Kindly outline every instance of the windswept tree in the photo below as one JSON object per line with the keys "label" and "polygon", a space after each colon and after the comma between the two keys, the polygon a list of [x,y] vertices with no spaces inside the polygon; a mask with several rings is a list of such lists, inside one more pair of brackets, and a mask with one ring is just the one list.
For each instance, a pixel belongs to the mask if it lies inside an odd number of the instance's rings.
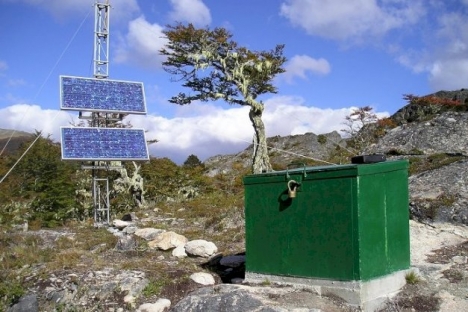
{"label": "windswept tree", "polygon": [[276,93],[277,89],[271,82],[276,75],[285,71],[282,66],[286,60],[283,54],[284,45],[277,45],[272,51],[252,51],[232,40],[232,34],[224,28],[216,28],[212,30],[207,28],[197,29],[192,24],[184,25],[180,23],[174,26],[168,26],[164,33],[169,41],[160,53],[168,57],[162,67],[178,81],[183,81],[183,86],[191,89],[191,94],[181,93],[169,99],[171,103],[182,105],[190,104],[194,101],[208,101],[223,100],[230,104],[236,104],[250,107],[249,117],[254,128],[252,173],[268,172],[272,170],[269,160],[264,123],[262,119],[264,108],[262,101],[257,100],[258,96],[267,93]]}

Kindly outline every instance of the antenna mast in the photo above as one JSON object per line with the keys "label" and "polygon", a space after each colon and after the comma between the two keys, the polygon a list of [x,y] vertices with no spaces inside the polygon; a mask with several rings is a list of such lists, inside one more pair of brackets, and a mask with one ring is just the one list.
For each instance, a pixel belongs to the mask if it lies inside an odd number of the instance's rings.
{"label": "antenna mast", "polygon": [[109,74],[108,68],[109,66],[109,19],[110,7],[109,0],[106,0],[106,3],[95,3],[95,29],[94,52],[94,77],[100,79],[104,78],[108,78]]}

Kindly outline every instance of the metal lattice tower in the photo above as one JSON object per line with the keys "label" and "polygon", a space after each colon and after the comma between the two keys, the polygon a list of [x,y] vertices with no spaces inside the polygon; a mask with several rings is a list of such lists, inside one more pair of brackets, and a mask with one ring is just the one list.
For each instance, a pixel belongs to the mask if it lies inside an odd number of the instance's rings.
{"label": "metal lattice tower", "polygon": [[[95,14],[94,47],[94,77],[98,79],[106,79],[109,75],[109,19],[110,7],[109,0],[106,0],[106,3],[99,3],[98,0],[95,4]],[[93,171],[93,191],[94,213],[94,219],[96,223],[105,223],[109,224],[110,218],[109,184],[108,178],[98,178],[98,170],[103,167],[107,167],[107,163],[103,162],[94,162]],[[96,127],[102,126],[99,121],[103,118],[101,113],[92,113],[92,124]],[[104,114],[106,120],[108,114]]]}
{"label": "metal lattice tower", "polygon": [[109,58],[109,19],[110,7],[109,0],[106,0],[106,3],[95,3],[95,25],[94,56],[94,78],[108,78],[109,74]]}

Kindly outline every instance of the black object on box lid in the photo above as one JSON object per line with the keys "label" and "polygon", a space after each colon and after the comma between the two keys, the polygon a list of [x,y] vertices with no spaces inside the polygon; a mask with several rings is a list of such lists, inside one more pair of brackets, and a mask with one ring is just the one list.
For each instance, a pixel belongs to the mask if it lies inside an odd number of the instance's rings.
{"label": "black object on box lid", "polygon": [[363,155],[355,156],[351,158],[351,162],[354,164],[365,164],[382,162],[386,161],[386,159],[385,155],[379,154],[375,154],[371,155]]}

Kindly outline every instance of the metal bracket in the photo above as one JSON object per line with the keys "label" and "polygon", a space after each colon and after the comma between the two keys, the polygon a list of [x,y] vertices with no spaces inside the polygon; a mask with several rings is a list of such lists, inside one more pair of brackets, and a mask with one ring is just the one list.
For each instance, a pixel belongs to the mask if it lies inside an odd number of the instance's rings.
{"label": "metal bracket", "polygon": [[286,172],[286,177],[288,181],[290,179],[289,168],[291,166],[296,166],[297,169],[297,166],[302,166],[303,168],[303,175],[304,179],[306,176],[307,178],[306,167],[305,163],[291,163],[287,165]]}

